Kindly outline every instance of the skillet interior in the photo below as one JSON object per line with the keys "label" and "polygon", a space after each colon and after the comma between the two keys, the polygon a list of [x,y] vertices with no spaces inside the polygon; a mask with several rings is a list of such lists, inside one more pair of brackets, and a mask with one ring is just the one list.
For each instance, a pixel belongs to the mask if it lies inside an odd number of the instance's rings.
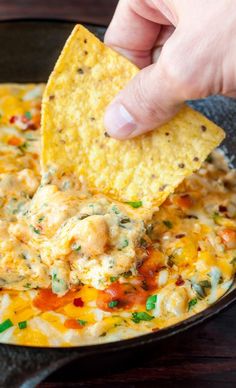
{"label": "skillet interior", "polygon": [[[0,386],[18,386],[22,382],[28,380],[28,387],[36,384],[53,371],[71,360],[79,358],[91,364],[91,359],[97,358],[95,362],[102,365],[108,352],[112,354],[112,359],[119,357],[124,361],[124,356],[128,356],[135,349],[158,344],[158,352],[163,344],[166,349],[173,340],[173,334],[177,339],[183,331],[200,323],[213,316],[231,304],[236,298],[236,291],[232,290],[213,306],[189,319],[170,328],[134,339],[108,344],[66,349],[51,349],[24,347],[9,345],[0,345]],[[0,23],[0,82],[45,82],[66,39],[73,27],[73,23],[32,21],[18,21]],[[230,157],[233,158],[236,148],[236,100],[221,97],[214,97],[204,100],[189,103],[202,112],[226,130],[228,135],[224,143]],[[89,29],[101,38],[104,34],[105,28],[89,25]]]}

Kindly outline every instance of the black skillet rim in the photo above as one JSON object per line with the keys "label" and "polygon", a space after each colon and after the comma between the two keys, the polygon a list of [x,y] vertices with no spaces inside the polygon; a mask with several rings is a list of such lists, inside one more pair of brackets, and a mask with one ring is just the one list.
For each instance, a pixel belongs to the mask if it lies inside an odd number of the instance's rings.
{"label": "black skillet rim", "polygon": [[[5,347],[11,349],[26,349],[34,351],[38,350],[43,351],[57,352],[57,354],[61,354],[65,353],[69,350],[74,353],[74,352],[78,351],[78,357],[80,353],[92,353],[121,350],[129,349],[155,343],[177,335],[204,322],[217,315],[231,306],[236,300],[236,288],[231,291],[229,290],[216,302],[204,310],[183,321],[177,323],[161,330],[137,336],[129,339],[125,339],[117,341],[100,344],[95,344],[79,346],[57,347],[46,347],[12,344],[4,343],[0,343],[0,347]],[[20,19],[8,18],[0,21],[1,25],[7,23],[11,23],[18,24],[27,22],[41,24],[45,23],[60,24],[70,24],[73,25],[81,22],[74,20],[66,20],[58,18],[57,19],[43,18],[44,19],[36,18],[18,18]],[[84,21],[80,23],[87,27],[100,28],[105,29],[106,26]],[[233,288],[234,284],[230,287]]]}

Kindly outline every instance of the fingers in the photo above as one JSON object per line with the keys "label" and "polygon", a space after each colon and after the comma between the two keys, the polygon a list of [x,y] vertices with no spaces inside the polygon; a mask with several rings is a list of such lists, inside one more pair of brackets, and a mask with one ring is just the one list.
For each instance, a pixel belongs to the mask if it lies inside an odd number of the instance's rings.
{"label": "fingers", "polygon": [[106,112],[104,121],[106,129],[110,136],[119,139],[125,139],[137,136],[159,126],[163,123],[169,120],[172,116],[176,114],[184,99],[181,90],[181,84],[176,78],[179,73],[172,69],[169,70],[168,64],[164,58],[160,58],[157,64],[151,65],[140,71],[136,77],[129,82],[125,89],[121,91],[112,104],[108,108]]}
{"label": "fingers", "polygon": [[[121,0],[118,5],[114,16],[105,36],[105,43],[110,46],[123,55],[127,57],[140,68],[143,68],[151,63],[151,55],[152,49],[155,43],[160,30],[160,25],[142,16],[135,11],[132,5],[133,2],[129,0]],[[146,4],[146,1],[142,1],[142,9],[149,13],[149,8]]]}

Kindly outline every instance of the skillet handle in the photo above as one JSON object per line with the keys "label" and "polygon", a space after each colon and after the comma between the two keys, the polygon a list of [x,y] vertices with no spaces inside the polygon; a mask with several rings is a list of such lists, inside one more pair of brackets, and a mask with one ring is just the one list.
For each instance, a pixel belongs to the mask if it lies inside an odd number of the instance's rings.
{"label": "skillet handle", "polygon": [[0,345],[0,387],[23,388],[30,388],[34,387],[38,384],[50,374],[61,367],[65,365],[76,358],[81,357],[77,349],[77,353],[73,349],[55,349],[35,348],[9,345]]}

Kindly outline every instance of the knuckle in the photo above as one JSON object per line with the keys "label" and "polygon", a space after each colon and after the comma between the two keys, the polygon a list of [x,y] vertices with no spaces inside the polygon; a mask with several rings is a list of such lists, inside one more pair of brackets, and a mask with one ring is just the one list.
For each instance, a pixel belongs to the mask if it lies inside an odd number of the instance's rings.
{"label": "knuckle", "polygon": [[198,88],[198,68],[196,64],[193,65],[191,60],[191,64],[190,66],[187,60],[189,56],[187,49],[181,50],[177,44],[176,46],[171,48],[165,47],[163,48],[161,61],[162,71],[170,86],[178,95],[182,99],[184,100],[193,98],[197,98],[199,93]]}

